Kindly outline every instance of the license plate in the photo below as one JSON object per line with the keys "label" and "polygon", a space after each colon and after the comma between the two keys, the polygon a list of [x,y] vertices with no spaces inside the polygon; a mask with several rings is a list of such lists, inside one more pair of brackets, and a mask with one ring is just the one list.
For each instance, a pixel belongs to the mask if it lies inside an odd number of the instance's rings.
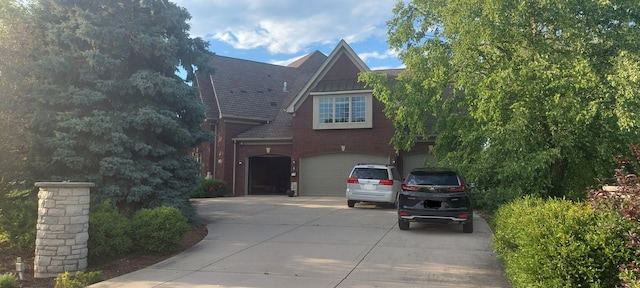
{"label": "license plate", "polygon": [[442,202],[440,201],[429,200],[425,200],[424,203],[424,207],[427,208],[435,209],[436,208],[441,208],[442,206]]}
{"label": "license plate", "polygon": [[371,184],[364,184],[363,187],[363,189],[368,190],[375,190],[375,185]]}

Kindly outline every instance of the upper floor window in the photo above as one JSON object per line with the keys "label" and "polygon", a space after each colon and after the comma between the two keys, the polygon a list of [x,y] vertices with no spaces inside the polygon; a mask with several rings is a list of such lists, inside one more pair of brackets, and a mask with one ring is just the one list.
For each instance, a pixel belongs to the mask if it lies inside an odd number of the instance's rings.
{"label": "upper floor window", "polygon": [[372,128],[371,114],[372,108],[372,94],[362,94],[361,90],[359,94],[343,94],[338,95],[333,93],[326,95],[326,93],[320,93],[313,95],[314,103],[314,118],[313,129],[343,129]]}

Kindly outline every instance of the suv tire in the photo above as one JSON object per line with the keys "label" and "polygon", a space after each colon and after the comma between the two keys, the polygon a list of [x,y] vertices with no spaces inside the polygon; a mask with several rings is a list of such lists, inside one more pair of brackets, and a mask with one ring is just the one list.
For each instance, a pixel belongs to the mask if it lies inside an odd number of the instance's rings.
{"label": "suv tire", "polygon": [[354,208],[353,207],[355,206],[356,202],[355,200],[348,200],[347,203],[348,207]]}
{"label": "suv tire", "polygon": [[409,230],[410,224],[411,223],[400,218],[398,218],[398,226],[400,230]]}
{"label": "suv tire", "polygon": [[463,232],[466,233],[472,233],[473,231],[473,221],[466,223],[463,224]]}

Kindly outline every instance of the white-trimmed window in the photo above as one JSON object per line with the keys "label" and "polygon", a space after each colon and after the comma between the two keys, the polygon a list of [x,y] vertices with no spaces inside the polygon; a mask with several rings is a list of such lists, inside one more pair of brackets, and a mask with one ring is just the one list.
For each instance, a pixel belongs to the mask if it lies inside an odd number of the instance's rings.
{"label": "white-trimmed window", "polygon": [[313,129],[347,129],[372,128],[372,95],[369,93],[362,93],[362,91],[357,91],[360,93],[351,93],[347,94],[343,93],[338,94],[334,93],[324,93],[312,94],[314,107],[313,124]]}

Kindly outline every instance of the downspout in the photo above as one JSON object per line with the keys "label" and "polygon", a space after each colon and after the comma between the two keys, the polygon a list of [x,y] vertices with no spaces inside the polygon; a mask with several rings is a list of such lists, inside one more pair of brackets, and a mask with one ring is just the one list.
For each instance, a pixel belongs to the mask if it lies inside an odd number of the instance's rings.
{"label": "downspout", "polygon": [[217,153],[218,147],[217,149],[218,137],[218,124],[217,122],[215,126],[214,124],[214,134],[213,153],[213,157],[210,157],[209,161],[212,163],[212,171],[214,179],[218,178],[217,177],[216,175],[217,167],[217,161],[218,157]]}
{"label": "downspout", "polygon": [[232,172],[232,187],[233,195],[236,196],[236,173],[237,153],[237,140],[234,139],[233,142],[234,142],[233,157]]}

